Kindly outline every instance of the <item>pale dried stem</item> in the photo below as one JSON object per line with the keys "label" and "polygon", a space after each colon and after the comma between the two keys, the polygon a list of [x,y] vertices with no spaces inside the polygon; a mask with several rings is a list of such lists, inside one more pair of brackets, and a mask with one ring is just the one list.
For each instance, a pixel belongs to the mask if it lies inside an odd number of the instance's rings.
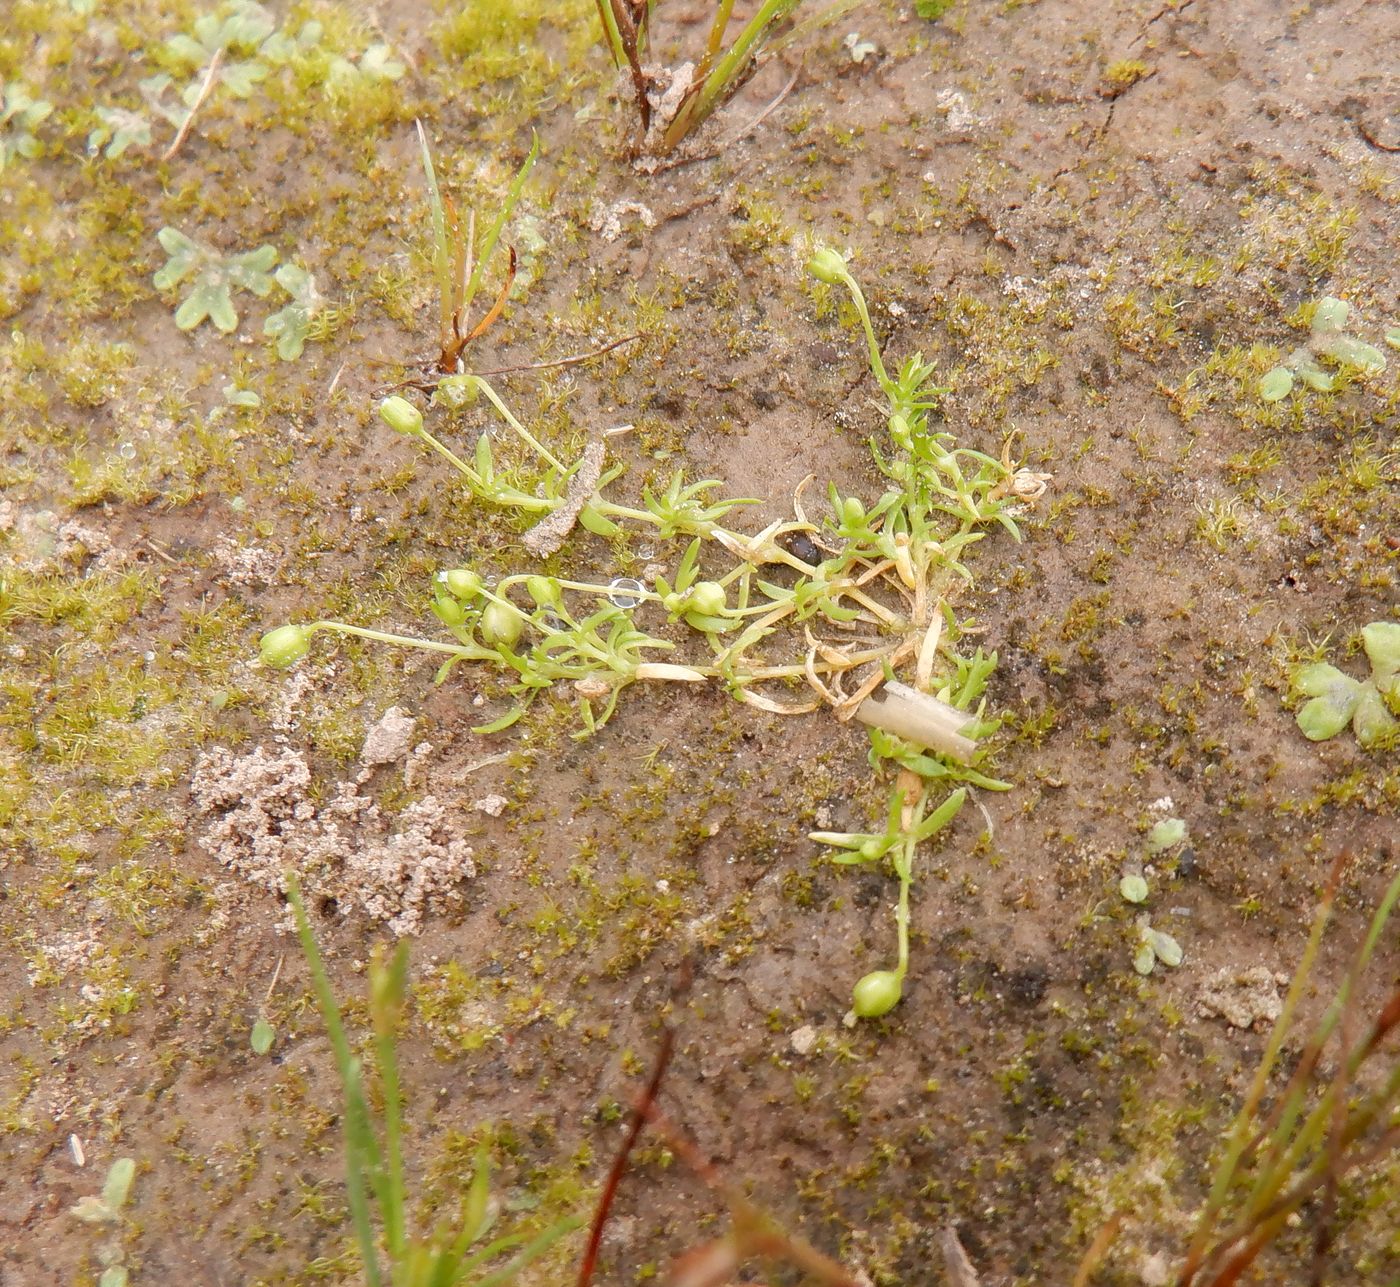
{"label": "pale dried stem", "polygon": [[211,59],[196,99],[173,141],[160,158],[164,162],[171,160],[179,151],[187,137],[197,113],[206,101],[212,91],[218,69],[225,51],[221,48],[216,51]]}

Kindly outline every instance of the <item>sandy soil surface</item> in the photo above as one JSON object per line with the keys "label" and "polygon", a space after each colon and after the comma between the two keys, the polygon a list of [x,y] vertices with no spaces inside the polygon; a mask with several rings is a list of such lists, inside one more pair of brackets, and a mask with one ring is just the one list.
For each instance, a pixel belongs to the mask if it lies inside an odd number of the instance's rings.
{"label": "sandy soil surface", "polygon": [[[175,155],[176,93],[202,74],[167,45],[205,12],[181,0],[13,0],[0,18],[0,80],[54,106],[46,119],[0,125],[0,933],[0,1285],[95,1283],[104,1263],[126,1264],[132,1283],[283,1284],[357,1280],[341,1170],[339,1082],[279,885],[297,867],[356,1040],[366,1039],[365,970],[376,944],[410,937],[410,995],[401,1042],[413,1178],[430,1209],[450,1210],[488,1133],[503,1202],[527,1223],[587,1209],[621,1137],[625,1108],[669,1022],[677,1045],[661,1102],[733,1184],[873,1284],[940,1282],[939,1231],[953,1224],[984,1284],[1064,1284],[1113,1211],[1128,1215],[1095,1283],[1170,1282],[1222,1132],[1243,1097],[1334,857],[1353,854],[1307,1008],[1326,1002],[1396,865],[1397,752],[1301,736],[1289,675],[1319,657],[1364,678],[1358,631],[1400,613],[1400,358],[1382,339],[1400,320],[1400,12],[1389,2],[959,0],[935,22],[903,3],[868,3],[765,65],[702,134],[697,159],[647,175],[627,161],[635,121],[595,35],[592,4],[278,2],[268,10],[293,47],[232,50]],[[542,363],[641,335],[583,365],[490,377],[525,425],[568,459],[610,428],[611,497],[630,504],[677,469],[759,502],[726,520],[747,533],[792,516],[795,489],[821,520],[825,490],[880,495],[866,441],[883,423],[853,313],[802,271],[818,243],[848,252],[892,362],[921,350],[949,389],[936,414],[959,443],[1051,476],[1020,528],[978,544],[957,609],[998,658],[988,709],[1004,719],[987,764],[1012,790],[982,793],[918,860],[911,973],[900,1006],[879,1022],[845,1023],[855,978],[891,961],[895,882],[879,867],[839,868],[807,832],[878,827],[887,796],[859,725],[740,706],[719,685],[635,684],[606,728],[580,741],[575,704],[547,695],[502,733],[472,731],[511,709],[500,672],[465,663],[437,686],[432,656],[321,636],[295,670],[258,664],[263,630],[322,617],[441,639],[427,605],[434,572],[464,564],[496,577],[534,568],[517,516],[472,499],[444,464],[378,423],[374,403],[436,339],[417,116],[432,135],[444,188],[489,207],[539,135],[542,153],[509,229],[521,271],[503,320],[466,351],[476,372]],[[230,255],[268,246],[311,273],[323,301],[300,358],[282,361],[262,328],[290,295],[235,292],[236,331],[175,326],[184,287],[158,288],[167,226]],[[607,1233],[599,1283],[641,1283],[724,1227],[724,1202],[652,1136],[633,1159]],[[1400,1162],[1392,1151],[1358,1175],[1337,1211],[1330,1283],[1400,1282]],[[1264,403],[1258,379],[1307,339],[1308,306],[1330,294],[1351,304],[1350,332],[1390,355],[1387,370]],[[672,574],[685,543],[574,532],[544,568],[579,581]],[[430,422],[464,456],[488,430],[502,468],[529,493],[541,471],[481,402]],[[1152,922],[1183,946],[1182,965],[1135,973],[1136,917],[1118,882],[1145,862]],[[107,1227],[70,1214],[120,1156],[138,1162],[129,1206]],[[657,56],[676,64],[703,40],[706,5],[662,4]],[[1257,1281],[1304,1283],[1317,1215],[1311,1208]],[[1392,927],[1358,1004],[1374,1003],[1400,968]],[[1186,822],[1185,843],[1153,859],[1145,834],[1170,816]],[[149,136],[112,151],[116,108],[145,115]],[[579,1235],[530,1280],[568,1283]],[[265,1056],[249,1046],[260,1016],[277,1034]],[[651,608],[645,628],[683,638]]]}

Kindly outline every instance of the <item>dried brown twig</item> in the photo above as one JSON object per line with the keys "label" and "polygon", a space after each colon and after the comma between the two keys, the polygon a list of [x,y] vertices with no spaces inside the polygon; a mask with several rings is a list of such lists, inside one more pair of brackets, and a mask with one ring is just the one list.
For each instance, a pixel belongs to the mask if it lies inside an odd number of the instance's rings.
{"label": "dried brown twig", "polygon": [[798,1236],[788,1233],[774,1217],[754,1204],[724,1178],[712,1161],[667,1117],[657,1102],[674,1047],[674,1030],[663,1025],[660,1047],[645,1088],[635,1096],[632,1120],[600,1195],[576,1287],[589,1287],[596,1268],[602,1237],[629,1159],[645,1124],[652,1125],[671,1151],[729,1207],[731,1227],[725,1235],[691,1249],[674,1261],[666,1280],[670,1287],[724,1287],[747,1260],[756,1259],[786,1262],[823,1287],[860,1287],[851,1273]]}

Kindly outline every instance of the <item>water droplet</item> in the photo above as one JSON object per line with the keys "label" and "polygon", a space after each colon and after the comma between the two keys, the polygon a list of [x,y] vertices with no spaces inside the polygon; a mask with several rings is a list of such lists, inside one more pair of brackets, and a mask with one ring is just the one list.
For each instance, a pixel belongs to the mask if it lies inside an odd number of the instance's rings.
{"label": "water droplet", "polygon": [[634,609],[641,602],[645,587],[641,582],[633,578],[619,577],[609,583],[609,602],[614,606],[624,610]]}
{"label": "water droplet", "polygon": [[655,557],[656,549],[653,545],[644,545],[637,548],[636,553],[639,558],[643,560],[650,560]]}
{"label": "water droplet", "polygon": [[118,450],[119,454],[123,459],[130,460],[134,459],[137,454],[137,450],[133,443],[126,442],[121,444]]}

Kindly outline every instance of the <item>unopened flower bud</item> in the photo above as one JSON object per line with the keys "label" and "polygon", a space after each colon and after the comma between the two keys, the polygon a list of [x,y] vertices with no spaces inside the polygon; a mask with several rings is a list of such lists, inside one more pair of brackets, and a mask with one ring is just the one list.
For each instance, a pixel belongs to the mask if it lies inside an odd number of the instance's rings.
{"label": "unopened flower bud", "polygon": [[461,602],[457,599],[447,594],[437,594],[434,598],[432,607],[435,613],[442,622],[450,627],[460,626],[464,621],[466,615]]}
{"label": "unopened flower bud", "polygon": [[848,270],[844,258],[833,249],[824,247],[816,251],[807,265],[808,272],[817,279],[829,285],[839,284],[847,275]]}
{"label": "unopened flower bud", "polygon": [[526,592],[538,607],[557,607],[562,601],[562,593],[557,581],[550,577],[535,575],[527,578],[525,584]]}
{"label": "unopened flower bud", "polygon": [[524,622],[521,613],[509,604],[493,601],[483,610],[480,623],[481,635],[488,644],[510,646],[518,640],[523,632]]}
{"label": "unopened flower bud", "polygon": [[410,436],[417,436],[423,432],[423,417],[421,411],[405,398],[395,395],[382,400],[379,407],[379,413],[384,422],[395,432]]}
{"label": "unopened flower bud", "polygon": [[309,650],[309,631],[303,627],[292,623],[265,633],[260,640],[260,652],[262,661],[267,665],[287,668],[306,656]]}
{"label": "unopened flower bud", "polygon": [[876,1018],[887,1014],[899,1002],[902,992],[902,976],[895,971],[877,970],[862,977],[853,988],[853,1011],[859,1018]]}
{"label": "unopened flower bud", "polygon": [[450,569],[443,573],[441,579],[449,592],[464,602],[473,600],[480,594],[483,584],[479,575],[469,569]]}
{"label": "unopened flower bud", "polygon": [[689,593],[687,606],[689,610],[705,616],[720,616],[727,608],[727,597],[724,588],[716,582],[705,581],[697,583]]}

